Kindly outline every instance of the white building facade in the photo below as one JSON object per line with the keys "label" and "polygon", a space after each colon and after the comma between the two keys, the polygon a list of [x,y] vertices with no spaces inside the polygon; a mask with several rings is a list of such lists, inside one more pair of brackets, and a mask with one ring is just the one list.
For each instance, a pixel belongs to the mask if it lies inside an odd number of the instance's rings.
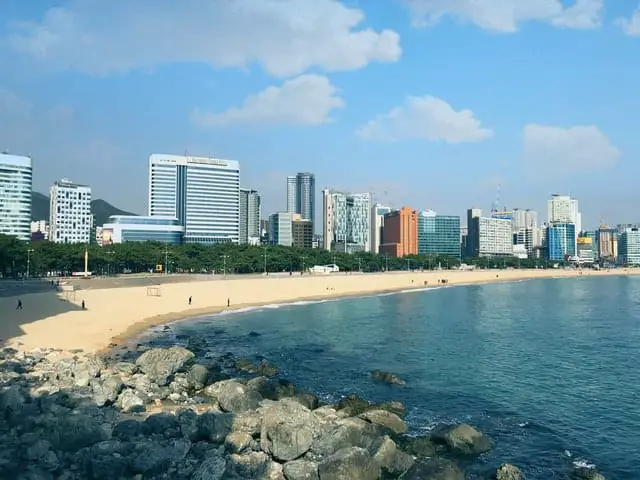
{"label": "white building facade", "polygon": [[513,256],[513,236],[511,220],[482,217],[478,217],[479,229],[478,241],[479,251],[479,256]]}
{"label": "white building facade", "polygon": [[557,223],[564,224],[571,223],[575,225],[576,229],[576,235],[582,231],[581,220],[581,213],[580,215],[578,200],[566,195],[553,194],[551,199],[548,200],[548,223],[551,224]]}
{"label": "white building facade", "polygon": [[640,229],[636,228],[626,228],[619,238],[618,243],[618,263],[622,265],[640,266]]}
{"label": "white building facade", "polygon": [[91,204],[92,196],[90,187],[86,185],[76,184],[66,178],[54,183],[50,190],[50,207],[49,240],[56,243],[63,243],[67,244],[84,243],[88,244],[92,241],[91,236],[93,217],[91,211]]}
{"label": "white building facade", "polygon": [[292,224],[293,220],[293,214],[290,212],[278,212],[270,215],[269,220],[268,236],[270,245],[275,246],[279,245],[286,246],[293,246],[293,228]]}
{"label": "white building facade", "polygon": [[240,234],[240,169],[239,162],[208,157],[202,157],[154,154],[149,157],[149,215],[177,218],[180,225],[185,226],[184,241],[190,243],[215,244],[220,243],[238,243]]}
{"label": "white building facade", "polygon": [[371,211],[370,241],[371,240],[370,252],[375,254],[379,253],[380,246],[383,242],[382,236],[384,224],[384,215],[391,212],[391,208],[380,204],[373,204]]}
{"label": "white building facade", "polygon": [[14,236],[21,240],[28,241],[31,237],[32,177],[32,162],[30,157],[1,153],[0,158],[0,234]]}
{"label": "white building facade", "polygon": [[259,192],[255,190],[240,188],[240,210],[239,233],[239,243],[244,244],[259,245],[261,236],[260,228],[261,208],[261,198]]}

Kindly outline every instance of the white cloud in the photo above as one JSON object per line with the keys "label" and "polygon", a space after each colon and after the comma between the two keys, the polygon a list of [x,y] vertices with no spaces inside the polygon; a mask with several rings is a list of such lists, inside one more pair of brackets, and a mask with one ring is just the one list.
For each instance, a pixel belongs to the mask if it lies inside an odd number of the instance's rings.
{"label": "white cloud", "polygon": [[415,140],[442,141],[449,143],[478,142],[493,136],[493,131],[483,127],[472,111],[467,109],[456,111],[444,100],[427,95],[422,97],[408,96],[403,105],[394,108],[387,113],[376,117],[358,129],[356,133],[362,138],[374,140],[389,141]]}
{"label": "white cloud", "polygon": [[71,0],[66,7],[50,8],[40,22],[13,24],[13,32],[5,41],[11,48],[61,69],[68,69],[90,74],[103,75],[128,71],[135,68],[145,69],[168,63],[187,62],[203,63],[218,67],[234,67],[243,68],[255,63],[261,65],[268,73],[278,76],[294,76],[312,67],[319,67],[327,71],[338,71],[359,69],[374,61],[391,62],[398,60],[401,54],[398,34],[390,30],[376,31],[370,28],[358,28],[365,18],[362,10],[347,7],[336,0],[184,0],[178,1],[158,0]]}
{"label": "white cloud", "polygon": [[640,7],[639,5],[635,12],[632,14],[630,18],[619,18],[616,22],[623,30],[626,35],[633,36],[640,36]]}
{"label": "white cloud", "polygon": [[241,107],[233,107],[221,113],[206,113],[196,109],[192,114],[192,122],[202,126],[217,126],[233,124],[292,125],[302,125],[309,126],[322,124],[332,121],[329,115],[335,109],[344,108],[344,102],[337,94],[337,90],[326,77],[319,75],[304,75],[285,81],[281,87],[271,86],[257,94],[247,97]]}
{"label": "white cloud", "polygon": [[616,163],[620,155],[620,151],[612,144],[606,135],[595,126],[574,126],[568,128],[535,124],[529,124],[524,127],[523,134],[523,143],[524,157],[528,168],[542,174],[549,174],[560,175],[601,170],[613,167]]}
{"label": "white cloud", "polygon": [[597,28],[600,24],[604,0],[575,0],[571,6],[564,6],[563,0],[405,0],[413,16],[413,26],[424,26],[436,24],[442,17],[451,16],[465,22],[470,22],[484,29],[500,32],[510,33],[517,31],[519,23],[529,21],[540,21],[547,22],[560,27],[580,29]]}

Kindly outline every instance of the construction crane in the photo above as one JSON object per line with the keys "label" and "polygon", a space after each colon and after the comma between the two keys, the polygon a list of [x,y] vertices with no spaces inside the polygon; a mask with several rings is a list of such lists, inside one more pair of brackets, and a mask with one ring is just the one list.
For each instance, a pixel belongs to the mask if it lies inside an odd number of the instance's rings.
{"label": "construction crane", "polygon": [[500,210],[500,200],[501,184],[498,184],[496,190],[496,197],[492,205],[491,210],[491,217],[501,219],[512,220],[513,212],[507,210],[505,206]]}

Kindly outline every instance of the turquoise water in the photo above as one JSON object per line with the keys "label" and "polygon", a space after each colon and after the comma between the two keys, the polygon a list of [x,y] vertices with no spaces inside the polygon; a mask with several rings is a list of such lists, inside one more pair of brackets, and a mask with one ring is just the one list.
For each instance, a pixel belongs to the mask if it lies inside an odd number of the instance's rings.
{"label": "turquoise water", "polygon": [[[520,465],[529,480],[566,479],[574,461],[594,464],[610,479],[640,479],[640,278],[623,277],[597,278],[592,277],[442,288],[436,290],[290,306],[217,316],[173,324],[169,332],[158,333],[155,342],[163,343],[194,336],[205,339],[212,354],[233,353],[239,356],[264,357],[280,366],[282,376],[330,400],[353,391],[371,400],[398,399],[410,408],[408,417],[413,433],[423,433],[440,421],[462,421],[476,425],[495,440],[496,447],[489,455],[461,464],[472,478],[481,478],[504,461]],[[367,372],[377,368],[397,373],[408,381],[405,387],[391,387],[371,382]]]}

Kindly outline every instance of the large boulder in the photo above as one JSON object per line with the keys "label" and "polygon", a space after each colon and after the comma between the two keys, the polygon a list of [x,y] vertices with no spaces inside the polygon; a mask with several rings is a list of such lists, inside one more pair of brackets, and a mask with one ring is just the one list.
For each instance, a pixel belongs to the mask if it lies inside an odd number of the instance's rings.
{"label": "large boulder", "polygon": [[113,404],[117,400],[118,396],[122,390],[123,384],[120,378],[116,376],[111,376],[103,379],[97,379],[92,382],[93,399],[98,406],[101,406]]}
{"label": "large boulder", "polygon": [[425,436],[409,437],[411,436],[402,436],[398,438],[398,443],[401,449],[409,454],[419,458],[431,457],[435,455],[438,447],[429,437]]}
{"label": "large boulder", "polygon": [[398,449],[395,443],[389,436],[385,436],[373,442],[369,450],[374,460],[379,464],[383,471],[395,478],[412,467],[414,460],[410,455]]}
{"label": "large boulder", "polygon": [[195,356],[192,352],[182,347],[172,347],[167,349],[155,348],[149,350],[145,352],[136,360],[136,364],[142,372],[146,374],[151,381],[161,386],[166,386],[170,381],[172,375],[186,368],[193,360]]}
{"label": "large boulder", "polygon": [[377,381],[383,382],[392,385],[404,385],[407,383],[397,375],[392,373],[376,369],[376,370],[371,371],[371,378]]}
{"label": "large boulder", "polygon": [[261,395],[256,390],[252,389],[245,385],[234,380],[226,380],[210,385],[204,390],[204,394],[212,398],[216,399],[221,409],[226,412],[237,413],[243,412],[249,410],[255,410],[263,399]]}
{"label": "large boulder", "polygon": [[225,471],[222,477],[226,480],[257,480],[268,479],[271,461],[268,455],[263,452],[249,452],[251,453],[241,455],[237,454],[233,454],[228,457]]}
{"label": "large boulder", "polygon": [[303,460],[294,460],[284,464],[283,472],[286,480],[319,480],[318,465],[314,462]]}
{"label": "large boulder", "polygon": [[116,401],[116,406],[121,410],[126,413],[144,411],[145,399],[141,395],[134,391],[130,389],[124,389],[119,395]]}
{"label": "large boulder", "polygon": [[336,410],[344,412],[345,415],[350,416],[356,416],[362,413],[371,407],[371,404],[367,401],[354,394],[350,394],[341,399],[337,405]]}
{"label": "large boulder", "polygon": [[406,432],[408,428],[406,423],[399,417],[395,414],[384,410],[368,410],[361,414],[360,417],[374,424],[388,428],[398,435]]}
{"label": "large boulder", "polygon": [[381,476],[381,469],[379,465],[370,455],[366,449],[355,447],[350,447],[338,451],[321,462],[318,467],[320,480],[378,480]]}
{"label": "large boulder", "polygon": [[524,480],[524,476],[518,468],[513,465],[509,464],[504,464],[496,471],[496,480]]}
{"label": "large boulder", "polygon": [[490,439],[470,425],[464,424],[457,425],[442,425],[434,429],[431,433],[431,438],[435,443],[444,444],[452,453],[464,455],[475,455],[484,453],[492,449],[492,443]]}
{"label": "large boulder", "polygon": [[214,453],[207,456],[204,461],[200,464],[192,475],[191,480],[221,480],[225,472],[226,464],[225,458],[217,454]]}
{"label": "large boulder", "polygon": [[101,419],[79,412],[72,412],[65,415],[46,421],[45,428],[45,434],[55,449],[70,452],[89,446],[107,439],[107,434],[101,426]]}
{"label": "large boulder", "polygon": [[399,477],[400,480],[465,480],[465,475],[459,467],[451,461],[439,458],[432,458],[430,459],[421,459],[415,462],[411,468]]}
{"label": "large boulder", "polygon": [[76,386],[84,387],[89,385],[90,381],[94,378],[100,376],[101,371],[107,367],[101,358],[93,356],[87,356],[76,361],[72,368],[72,371]]}
{"label": "large boulder", "polygon": [[286,462],[299,458],[309,450],[313,441],[314,424],[315,418],[308,409],[297,402],[289,400],[283,400],[271,404],[262,411],[263,416],[260,440],[262,450],[271,455],[277,460]]}
{"label": "large boulder", "polygon": [[229,413],[222,413],[211,410],[197,417],[196,423],[197,427],[197,436],[210,442],[215,443],[220,443],[224,442],[226,438],[232,430],[233,422],[233,415]]}
{"label": "large boulder", "polygon": [[375,441],[385,434],[380,427],[372,424],[359,418],[347,418],[338,420],[334,423],[325,425],[321,430],[321,434],[315,437],[311,447],[311,452],[314,458],[322,459],[333,454],[342,449],[353,447],[370,448]]}
{"label": "large boulder", "polygon": [[605,480],[605,477],[594,468],[590,467],[582,466],[575,466],[572,472],[572,479],[577,480]]}

